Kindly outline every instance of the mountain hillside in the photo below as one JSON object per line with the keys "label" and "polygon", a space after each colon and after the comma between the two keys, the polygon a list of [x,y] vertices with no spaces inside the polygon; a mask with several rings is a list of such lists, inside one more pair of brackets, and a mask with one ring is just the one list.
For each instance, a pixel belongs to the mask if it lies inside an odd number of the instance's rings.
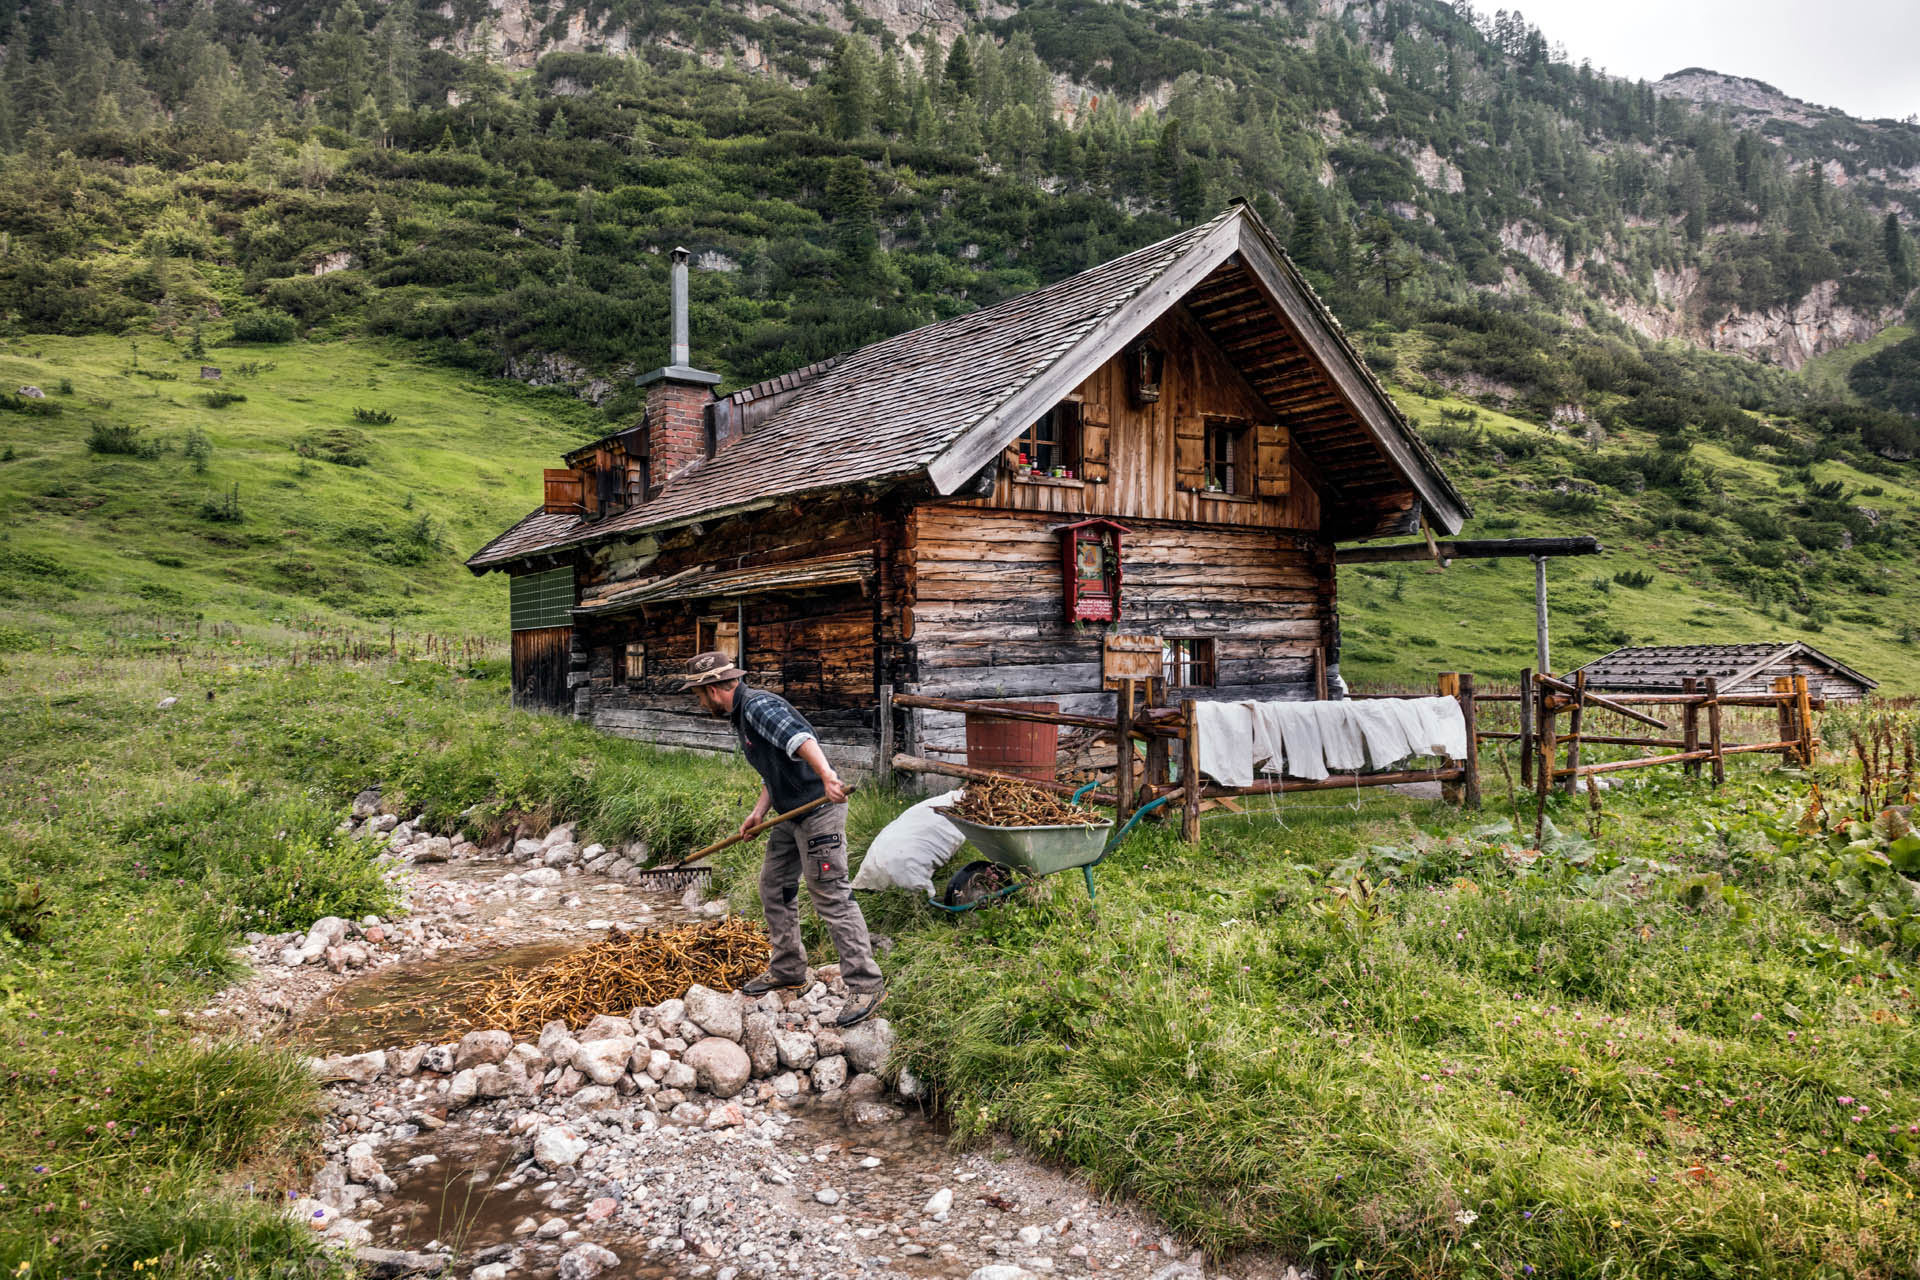
{"label": "mountain hillside", "polygon": [[[1920,343],[1900,327],[1920,276],[1913,235],[1920,128],[1783,105],[1761,87],[1713,96],[1728,78],[1686,72],[1660,86],[1609,79],[1565,58],[1515,14],[1484,17],[1432,0],[1191,6],[1040,0],[981,6],[585,2],[77,0],[0,5],[0,334],[44,399],[7,396],[6,520],[12,545],[98,537],[82,515],[52,537],[49,513],[122,503],[208,553],[195,571],[262,590],[256,611],[320,605],[362,625],[442,625],[463,612],[428,580],[511,514],[493,480],[527,485],[560,436],[584,437],[637,412],[631,374],[665,362],[666,248],[692,247],[695,360],[739,385],[1033,288],[1161,237],[1246,195],[1469,484],[1484,528],[1594,533],[1673,591],[1593,585],[1568,641],[1828,634],[1902,671],[1914,642],[1914,456],[1920,453]],[[362,432],[394,479],[325,486],[379,510],[357,548],[328,503],[270,533],[323,567],[366,556],[368,589],[323,585],[200,527],[200,496],[145,510],[140,452],[85,451],[95,427],[185,447],[192,427],[237,463],[255,444],[220,439],[247,422],[280,464],[306,432]],[[350,411],[382,412],[350,377],[285,395],[267,390],[294,370],[365,358],[431,381],[463,370],[476,397],[497,378],[551,388],[511,442],[490,440],[468,413],[402,406],[390,435]],[[212,405],[190,381],[236,343],[266,401]],[[1450,608],[1479,570],[1454,569],[1434,592],[1410,572],[1379,580],[1387,605]],[[27,457],[61,434],[83,501],[65,508]],[[1371,676],[1416,652],[1354,613],[1353,651]],[[312,478],[267,470],[233,475],[263,517]],[[1435,656],[1469,666],[1495,655],[1423,625]],[[409,493],[442,532],[401,547]],[[125,563],[103,543],[100,581],[127,579]]]}

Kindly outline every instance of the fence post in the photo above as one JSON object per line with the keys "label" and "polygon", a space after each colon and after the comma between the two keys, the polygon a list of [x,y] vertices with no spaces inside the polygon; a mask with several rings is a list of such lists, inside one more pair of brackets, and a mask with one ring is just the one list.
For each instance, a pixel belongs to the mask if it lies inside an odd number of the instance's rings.
{"label": "fence post", "polygon": [[1705,687],[1709,701],[1707,706],[1711,760],[1711,780],[1716,789],[1725,782],[1725,767],[1722,728],[1722,712],[1717,679],[1708,677]]}
{"label": "fence post", "polygon": [[1544,685],[1537,685],[1530,695],[1537,698],[1537,726],[1538,758],[1535,771],[1535,782],[1537,797],[1536,825],[1534,835],[1535,848],[1543,842],[1547,799],[1552,786],[1556,749],[1554,726],[1555,712],[1549,700],[1551,695]]}
{"label": "fence post", "polygon": [[[1797,743],[1798,735],[1793,723],[1794,709],[1789,698],[1782,696],[1777,704],[1777,741]],[[1791,677],[1782,676],[1773,679],[1771,689],[1777,695],[1789,695],[1792,691]],[[1780,751],[1782,768],[1793,765],[1797,755],[1796,746],[1790,745]]]}
{"label": "fence post", "polygon": [[893,689],[892,684],[881,684],[879,692],[876,748],[877,754],[873,774],[875,785],[888,785],[894,781],[893,765],[895,728],[894,724]]}
{"label": "fence post", "polygon": [[[1683,751],[1690,753],[1699,750],[1699,707],[1697,703],[1690,701],[1685,704],[1683,711]],[[1682,692],[1690,698],[1698,692],[1698,682],[1693,676],[1682,679]],[[1698,778],[1701,773],[1700,761],[1687,761],[1683,767],[1684,774]]]}
{"label": "fence post", "polygon": [[1811,706],[1809,685],[1805,675],[1796,675],[1792,677],[1795,696],[1795,711],[1802,768],[1811,768],[1814,762],[1814,736],[1811,723]]}
{"label": "fence post", "polygon": [[1477,703],[1475,688],[1475,677],[1470,673],[1462,673],[1459,678],[1460,684],[1459,694],[1465,726],[1467,749],[1464,765],[1464,802],[1467,808],[1478,809],[1482,803],[1478,759]]}
{"label": "fence post", "polygon": [[[1461,677],[1459,673],[1443,672],[1438,677],[1438,695],[1459,701]],[[1462,803],[1464,790],[1463,779],[1459,782],[1442,782],[1441,789],[1443,801],[1457,805]],[[1462,709],[1464,714],[1464,703]]]}
{"label": "fence post", "polygon": [[1520,782],[1522,787],[1531,787],[1533,779],[1534,723],[1534,704],[1535,696],[1533,672],[1529,667],[1521,672],[1518,706],[1518,721],[1520,764]]}
{"label": "fence post", "polygon": [[1197,718],[1194,700],[1188,699],[1182,702],[1183,733],[1182,780],[1184,789],[1182,823],[1182,839],[1189,844],[1198,843],[1202,780],[1197,757]]}
{"label": "fence post", "polygon": [[1116,717],[1117,753],[1115,787],[1117,823],[1124,824],[1132,812],[1134,795],[1134,749],[1132,729],[1135,682],[1131,678],[1120,681],[1116,694]]}
{"label": "fence post", "polygon": [[[1586,671],[1575,671],[1574,678],[1576,692],[1570,716],[1567,755],[1568,770],[1577,769],[1580,763],[1581,741],[1585,704]],[[1569,794],[1575,794],[1578,789],[1578,774],[1569,773],[1564,782],[1564,790]]]}

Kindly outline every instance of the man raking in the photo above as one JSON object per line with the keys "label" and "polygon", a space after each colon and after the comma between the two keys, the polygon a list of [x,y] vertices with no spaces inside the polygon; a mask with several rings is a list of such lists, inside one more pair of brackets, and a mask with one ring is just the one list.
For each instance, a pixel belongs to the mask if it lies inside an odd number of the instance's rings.
{"label": "man raking", "polygon": [[768,970],[740,987],[749,997],[806,984],[807,961],[799,927],[798,886],[804,876],[815,911],[829,927],[849,996],[836,1025],[849,1027],[869,1017],[885,997],[884,979],[876,966],[866,923],[848,884],[845,833],[847,788],[830,765],[811,726],[786,700],[768,691],[751,689],[742,683],[744,674],[724,652],[707,652],[691,658],[684,684],[711,715],[729,717],[747,760],[764,781],[759,797],[741,832],[763,821],[771,809],[784,814],[825,796],[827,804],[771,830],[758,884],[773,954]]}

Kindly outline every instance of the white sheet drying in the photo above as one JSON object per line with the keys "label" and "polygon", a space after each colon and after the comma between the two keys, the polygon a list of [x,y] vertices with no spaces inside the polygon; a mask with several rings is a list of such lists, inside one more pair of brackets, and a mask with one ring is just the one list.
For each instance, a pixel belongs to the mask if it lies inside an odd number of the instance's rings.
{"label": "white sheet drying", "polygon": [[1194,703],[1196,733],[1197,763],[1200,770],[1225,787],[1249,787],[1254,780],[1253,718],[1246,703],[1204,702]]}

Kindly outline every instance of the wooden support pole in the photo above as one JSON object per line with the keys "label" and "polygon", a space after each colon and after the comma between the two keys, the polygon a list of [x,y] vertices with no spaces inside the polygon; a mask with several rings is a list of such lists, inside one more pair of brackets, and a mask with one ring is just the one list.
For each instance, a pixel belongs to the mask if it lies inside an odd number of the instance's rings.
{"label": "wooden support pole", "polygon": [[1116,772],[1114,790],[1117,797],[1116,821],[1123,824],[1132,812],[1135,791],[1134,776],[1134,763],[1135,755],[1132,728],[1136,682],[1130,679],[1121,681],[1116,693],[1116,709],[1115,728],[1117,744]]}
{"label": "wooden support pole", "polygon": [[1587,674],[1583,669],[1575,673],[1574,685],[1575,693],[1569,721],[1569,733],[1567,743],[1567,772],[1564,787],[1568,794],[1576,792],[1581,750],[1581,735],[1585,708],[1587,700],[1585,689]]}
{"label": "wooden support pole", "polygon": [[1708,699],[1707,710],[1709,741],[1711,756],[1711,782],[1717,788],[1725,782],[1725,753],[1722,732],[1722,714],[1718,694],[1717,678],[1707,678],[1705,688]]}
{"label": "wooden support pole", "polygon": [[[1114,724],[1110,718],[1044,711],[1001,703],[989,705],[965,700],[936,698],[910,694],[895,694],[894,705],[898,707],[962,713],[990,719],[1020,721],[1099,730],[1110,730]],[[1170,738],[1179,736],[1178,726],[1153,724],[1138,716],[1133,723],[1134,735],[1144,737],[1160,734]]]}
{"label": "wooden support pole", "polygon": [[1808,681],[1805,675],[1796,674],[1792,677],[1795,696],[1796,723],[1800,745],[1800,759],[1803,768],[1811,768],[1814,762],[1815,737],[1813,732]]}
{"label": "wooden support pole", "polygon": [[1713,753],[1707,749],[1690,753],[1676,753],[1652,757],[1645,757],[1596,763],[1557,770],[1558,776],[1576,780],[1581,777],[1640,768],[1682,763],[1709,758]]}
{"label": "wooden support pole", "polygon": [[[1773,679],[1771,687],[1775,694],[1786,695],[1779,704],[1777,715],[1777,737],[1782,740],[1797,740],[1797,732],[1793,723],[1794,713],[1791,696],[1792,692],[1791,677],[1782,676]],[[1782,752],[1782,767],[1789,767],[1794,763],[1795,752],[1790,749]]]}
{"label": "wooden support pole", "polygon": [[1545,685],[1543,673],[1536,676],[1536,691],[1538,699],[1536,714],[1538,753],[1535,774],[1537,800],[1534,842],[1536,849],[1543,843],[1547,801],[1552,784],[1556,752],[1554,719],[1556,712]]}
{"label": "wooden support pole", "polygon": [[1538,699],[1532,669],[1524,669],[1521,674],[1518,708],[1518,734],[1520,746],[1520,780],[1523,787],[1532,786],[1534,741],[1534,713]]}
{"label": "wooden support pole", "polygon": [[[1689,703],[1683,710],[1682,751],[1690,753],[1699,749],[1699,708],[1697,704]],[[1692,694],[1697,693],[1698,681],[1693,677],[1685,677],[1682,681],[1683,693]],[[1699,762],[1695,760],[1685,763],[1684,771],[1687,775],[1696,778],[1700,776]]]}
{"label": "wooden support pole", "polygon": [[1459,697],[1465,724],[1466,756],[1462,763],[1464,774],[1464,804],[1471,809],[1478,809],[1481,804],[1481,785],[1479,771],[1479,740],[1475,678],[1472,673],[1461,673]]}
{"label": "wooden support pole", "polygon": [[876,783],[884,785],[891,783],[893,771],[891,762],[895,754],[894,693],[892,684],[882,684],[879,689],[877,736],[877,752],[875,760],[874,777]]}
{"label": "wooden support pole", "polygon": [[[1170,783],[1170,741],[1167,737],[1156,736],[1148,739],[1145,748],[1145,780],[1142,790],[1143,794],[1150,793],[1157,794],[1165,790]],[[1157,810],[1152,816],[1157,819],[1162,816]]]}
{"label": "wooden support pole", "polygon": [[1535,570],[1536,660],[1538,671],[1543,674],[1551,674],[1546,577],[1547,558],[1537,554],[1533,559]]}
{"label": "wooden support pole", "polygon": [[[1454,698],[1457,702],[1459,698],[1461,675],[1455,672],[1442,672],[1438,678],[1438,696]],[[1464,799],[1462,787],[1457,783],[1450,783],[1442,785],[1442,800],[1458,806]]]}
{"label": "wooden support pole", "polygon": [[1542,673],[1538,678],[1538,682],[1557,692],[1570,697],[1578,697],[1581,701],[1658,729],[1666,730],[1670,727],[1664,721],[1635,711],[1618,700],[1584,690],[1584,681],[1576,684]]}
{"label": "wooden support pole", "polygon": [[1182,764],[1184,791],[1182,819],[1182,839],[1190,844],[1197,843],[1199,839],[1201,793],[1203,786],[1198,762],[1197,731],[1197,717],[1195,703],[1190,698],[1182,703],[1183,731],[1183,751]]}

